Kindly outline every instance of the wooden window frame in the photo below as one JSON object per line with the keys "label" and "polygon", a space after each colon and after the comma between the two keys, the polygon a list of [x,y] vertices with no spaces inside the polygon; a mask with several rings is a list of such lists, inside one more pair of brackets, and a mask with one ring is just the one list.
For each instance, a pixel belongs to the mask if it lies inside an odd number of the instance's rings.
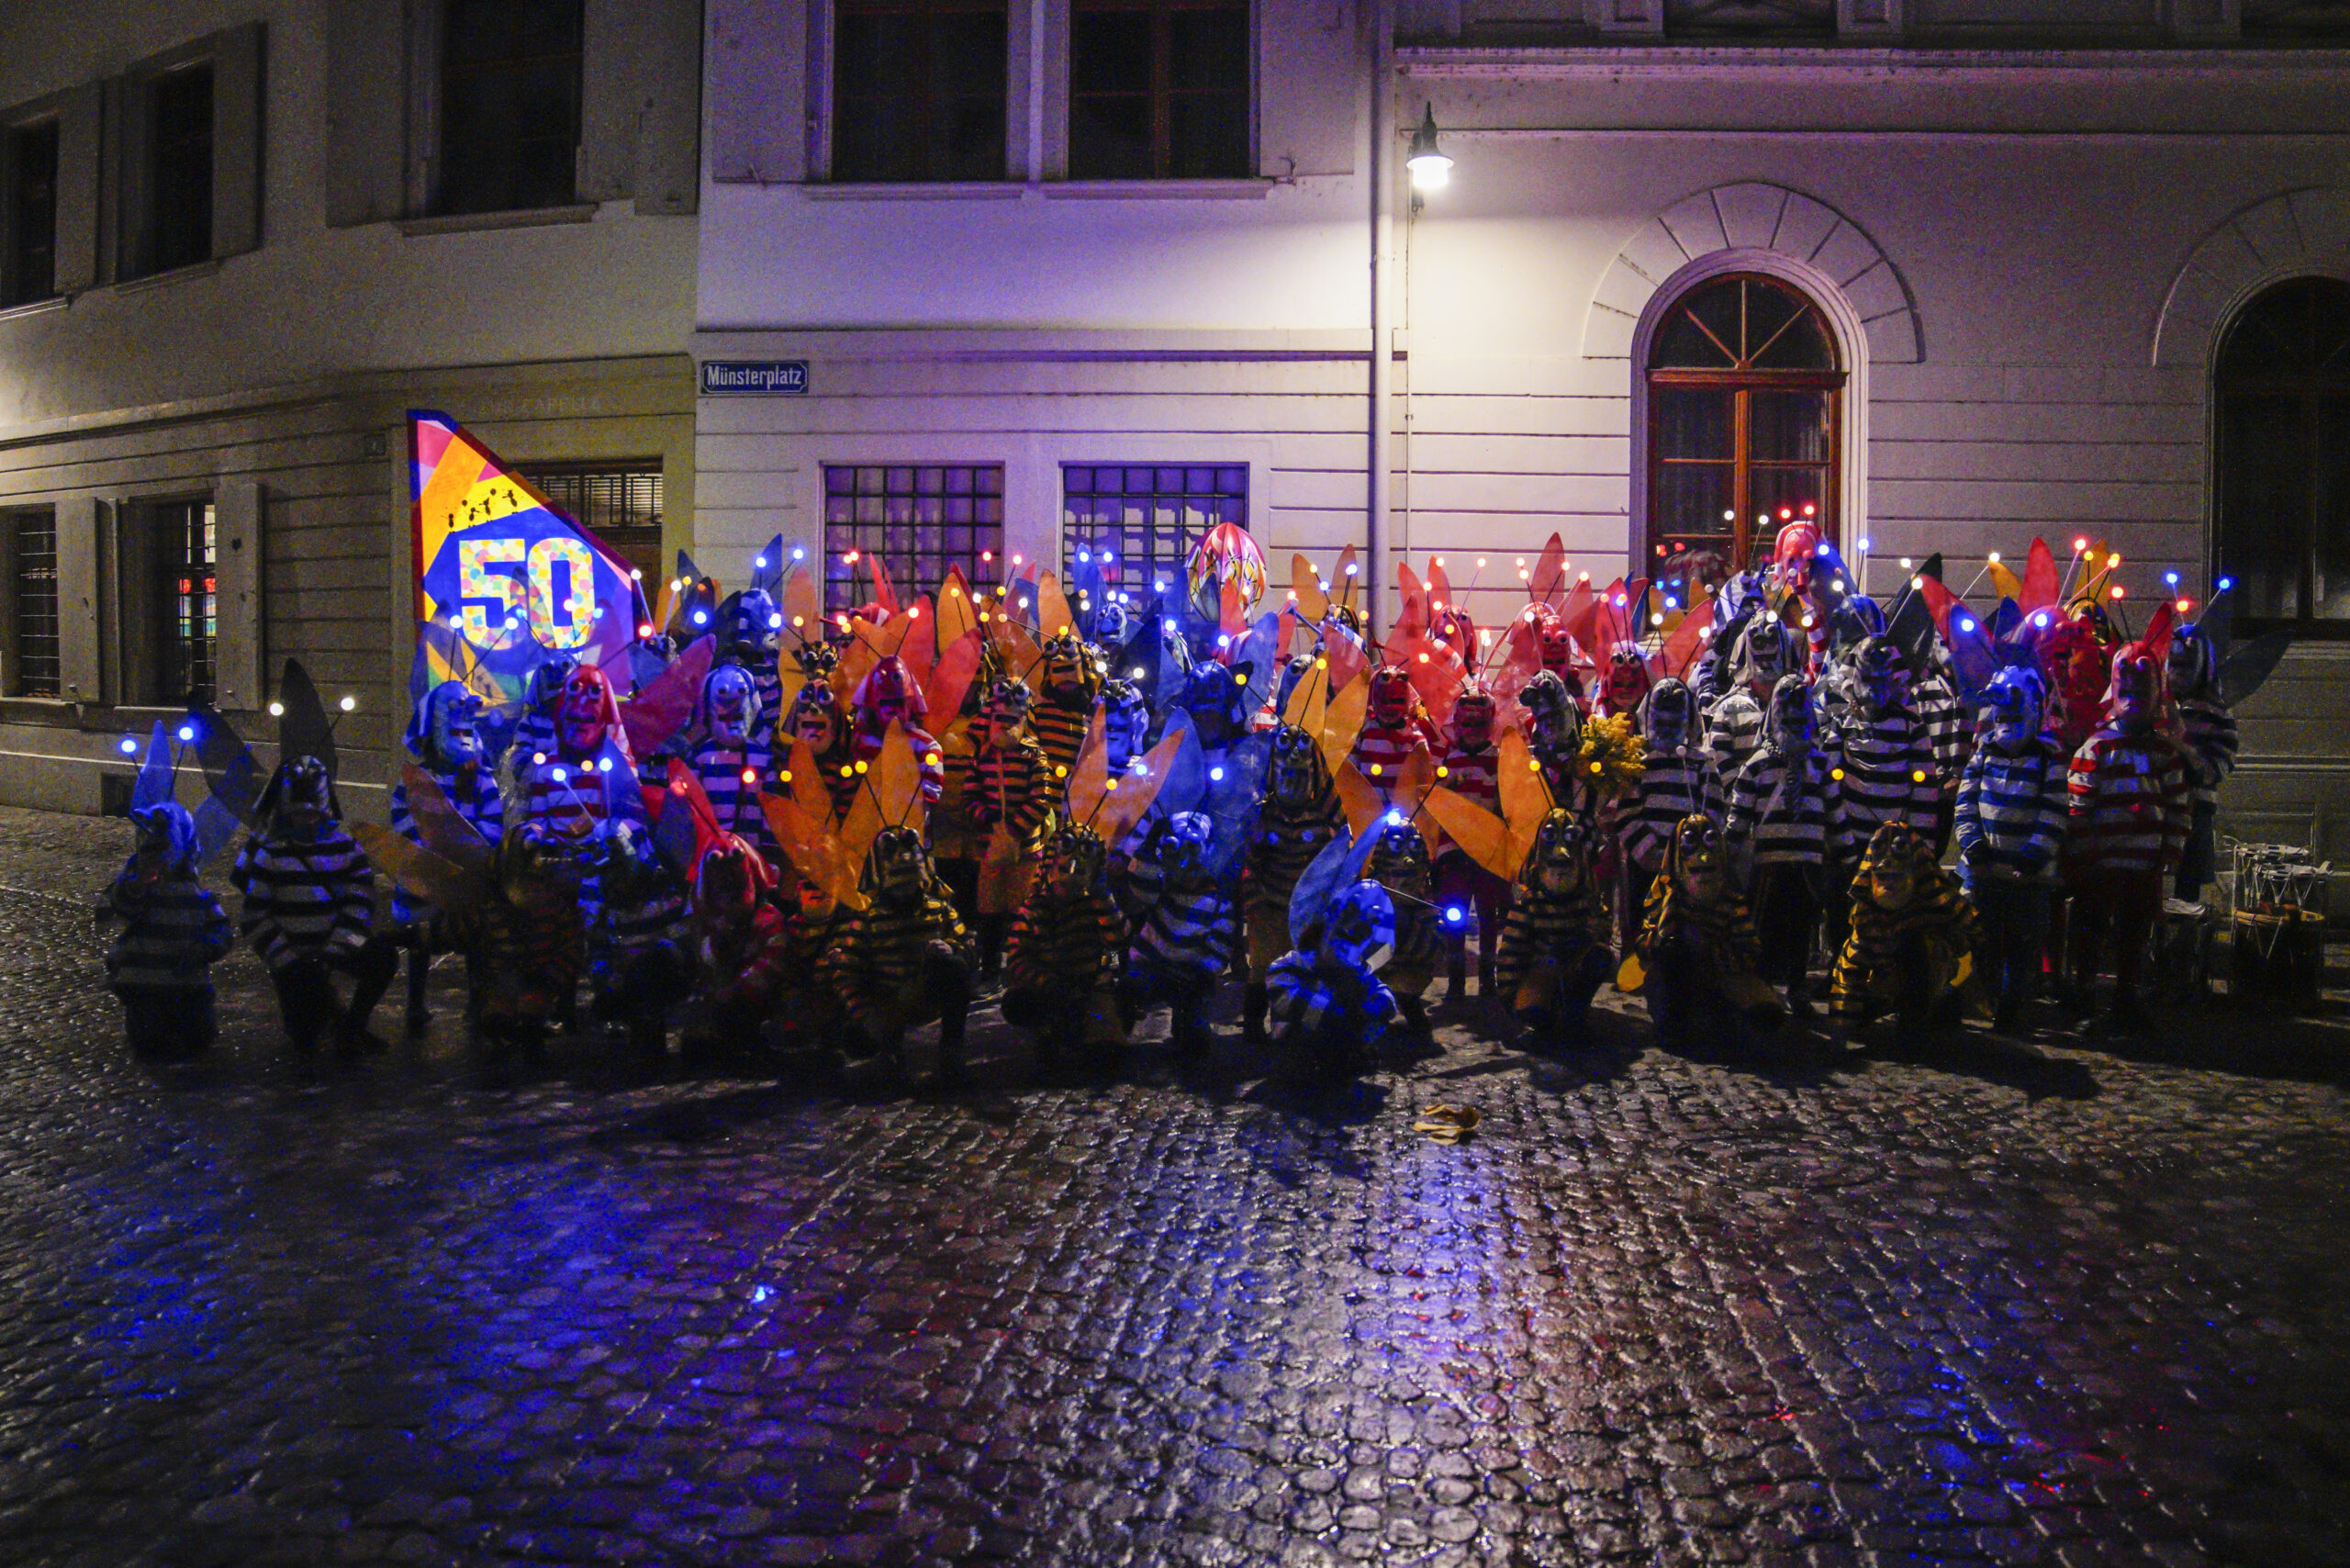
{"label": "wooden window frame", "polygon": [[[1070,64],[1067,95],[1070,114],[1066,152],[1071,178],[1162,179],[1184,177],[1249,178],[1257,172],[1256,138],[1257,74],[1254,6],[1227,0],[1071,0],[1069,14]],[[1101,175],[1082,174],[1076,167],[1078,149],[1073,112],[1080,96],[1104,96],[1080,94],[1074,84],[1076,32],[1080,11],[1136,11],[1149,16],[1151,27],[1151,81],[1142,95],[1149,99],[1151,114],[1151,170],[1147,175]],[[1238,11],[1248,40],[1247,75],[1237,88],[1244,101],[1243,152],[1237,168],[1202,176],[1179,176],[1172,170],[1172,108],[1178,97],[1196,95],[1196,90],[1178,90],[1171,84],[1171,15],[1181,11]]]}
{"label": "wooden window frame", "polygon": [[[1812,521],[1824,539],[1841,543],[1848,392],[1852,378],[1850,369],[1809,370],[1665,368],[1643,365],[1644,398],[1659,387],[1688,387],[1733,393],[1731,454],[1727,459],[1669,458],[1661,451],[1664,422],[1656,418],[1651,398],[1646,426],[1646,499],[1636,572],[1655,576],[1657,545],[1668,542],[1659,516],[1665,472],[1673,466],[1730,468],[1733,553],[1728,567],[1733,573],[1751,567],[1759,543],[1767,551],[1769,542],[1754,540],[1757,509],[1751,497],[1754,470],[1818,470],[1824,477],[1815,517],[1774,519],[1773,532],[1785,521]],[[1753,459],[1751,449],[1751,394],[1770,390],[1822,391],[1828,393],[1829,440],[1821,460],[1803,463]],[[1678,293],[1661,319],[1648,355],[1652,360],[1667,322],[1696,294],[1732,281],[1758,282],[1798,297],[1811,313],[1832,353],[1839,351],[1839,337],[1832,319],[1809,290],[1787,279],[1764,273],[1731,272],[1702,279]]]}
{"label": "wooden window frame", "polygon": [[581,206],[579,154],[587,134],[588,38],[592,6],[585,0],[577,0],[581,10],[576,48],[509,59],[503,62],[510,70],[518,60],[554,59],[569,53],[574,72],[572,107],[570,181],[559,199],[516,207],[452,208],[448,203],[449,138],[447,121],[452,69],[449,44],[453,32],[448,13],[456,0],[438,0],[416,10],[411,49],[422,69],[418,73],[424,101],[417,106],[431,128],[429,156],[423,160],[426,187],[417,207],[420,216],[431,218],[484,218],[498,213],[559,211]]}
{"label": "wooden window frame", "polygon": [[2231,375],[2223,369],[2223,360],[2238,329],[2265,295],[2290,284],[2319,279],[2350,290],[2350,280],[2322,273],[2270,280],[2244,301],[2216,342],[2211,363],[2211,577],[2214,582],[2226,571],[2226,475],[2229,460],[2226,408],[2230,398],[2244,397],[2293,399],[2300,404],[2312,445],[2304,479],[2311,532],[2302,542],[2296,594],[2297,614],[2279,616],[2236,613],[2232,625],[2245,636],[2288,629],[2302,637],[2322,641],[2350,641],[2350,616],[2324,617],[2316,613],[2315,583],[2320,543],[2313,524],[2326,508],[2325,466],[2315,443],[2322,440],[2323,421],[2317,416],[2322,404],[2337,401],[2350,406],[2350,372],[2256,375]]}
{"label": "wooden window frame", "polygon": [[[1013,0],[832,0],[822,6],[822,82],[821,87],[823,114],[822,161],[827,180],[849,184],[897,185],[990,184],[1015,179],[1015,150],[1025,135],[1015,123],[1026,106],[1015,77],[1021,71],[1025,41],[1013,39],[1015,17],[1026,15],[1025,7]],[[843,93],[840,39],[846,16],[908,13],[929,17],[954,13],[1001,13],[1003,24],[1006,69],[1002,79],[1003,139],[990,171],[983,175],[970,176],[933,170],[902,179],[868,171],[842,172],[840,127],[845,101],[880,95]],[[927,149],[931,140],[927,131],[939,106],[925,92],[917,95],[917,144]],[[924,33],[923,58],[927,60],[928,35]]]}

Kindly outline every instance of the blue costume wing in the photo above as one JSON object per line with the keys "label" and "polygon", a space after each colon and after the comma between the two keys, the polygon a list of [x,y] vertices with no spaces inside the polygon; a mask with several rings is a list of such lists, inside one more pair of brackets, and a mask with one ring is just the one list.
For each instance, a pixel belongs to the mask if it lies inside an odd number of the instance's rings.
{"label": "blue costume wing", "polygon": [[1168,732],[1183,737],[1153,801],[1153,814],[1162,817],[1200,810],[1208,786],[1206,759],[1188,712],[1179,708],[1169,716]]}
{"label": "blue costume wing", "polygon": [[154,726],[135,781],[130,801],[130,810],[135,812],[173,800],[175,793],[175,763],[171,748],[171,737],[164,722],[159,720]]}
{"label": "blue costume wing", "polygon": [[782,581],[788,556],[783,537],[779,532],[754,557],[749,583],[752,589],[764,591],[779,600]]}
{"label": "blue costume wing", "polygon": [[1347,828],[1340,826],[1332,841],[1309,863],[1293,888],[1289,912],[1289,926],[1292,948],[1304,949],[1306,934],[1320,922],[1341,890],[1350,885],[1346,875],[1354,846]]}
{"label": "blue costume wing", "polygon": [[[266,778],[251,752],[227,719],[205,704],[191,708],[189,721],[196,730],[196,745],[198,762],[204,771],[210,795],[209,804],[217,804],[235,826],[249,823]],[[201,807],[196,814],[200,832],[206,817]]]}
{"label": "blue costume wing", "polygon": [[1208,861],[1210,871],[1220,882],[1228,879],[1235,871],[1257,815],[1264,774],[1269,763],[1271,735],[1268,733],[1246,737],[1208,760],[1209,781],[1203,808],[1214,825]]}
{"label": "blue costume wing", "polygon": [[277,700],[283,711],[278,722],[279,751],[282,759],[308,756],[316,758],[324,766],[330,781],[339,777],[338,760],[332,736],[332,727],[323,699],[299,661],[288,658],[285,663]]}

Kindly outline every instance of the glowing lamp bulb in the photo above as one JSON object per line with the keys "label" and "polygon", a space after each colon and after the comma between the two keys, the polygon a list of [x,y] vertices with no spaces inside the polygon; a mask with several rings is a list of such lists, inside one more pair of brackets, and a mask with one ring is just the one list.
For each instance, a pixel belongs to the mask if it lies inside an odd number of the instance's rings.
{"label": "glowing lamp bulb", "polygon": [[1902,569],[1906,571],[1912,569],[1914,564],[1911,557],[1901,557],[1899,564]]}
{"label": "glowing lamp bulb", "polygon": [[543,765],[547,760],[546,755],[542,751],[533,752],[533,765]]}
{"label": "glowing lamp bulb", "polygon": [[1912,777],[1913,783],[1922,783],[1926,781],[1926,773],[1922,770],[1913,770]]}
{"label": "glowing lamp bulb", "polygon": [[868,771],[868,763],[862,759],[854,763],[854,771],[860,776]]}
{"label": "glowing lamp bulb", "polygon": [[184,724],[176,732],[177,738],[184,743],[193,743],[196,737],[194,726]]}
{"label": "glowing lamp bulb", "polygon": [[2078,554],[2086,553],[2088,546],[2088,543],[2086,537],[2078,537],[2073,543],[2072,547],[2075,554]]}
{"label": "glowing lamp bulb", "polygon": [[1439,765],[1436,769],[1436,777],[1440,779],[1449,778],[1449,767]]}
{"label": "glowing lamp bulb", "polygon": [[755,768],[744,768],[742,773],[742,782],[747,786],[756,785],[757,780],[757,774]]}
{"label": "glowing lamp bulb", "polygon": [[283,717],[285,711],[284,704],[280,701],[273,700],[268,706],[268,711],[272,717]]}
{"label": "glowing lamp bulb", "polygon": [[768,564],[766,556],[762,554],[755,557],[754,565],[755,569],[765,569]]}
{"label": "glowing lamp bulb", "polygon": [[2219,591],[2225,592],[2232,587],[2232,581],[2231,577],[2222,577],[2219,579],[2217,585]]}
{"label": "glowing lamp bulb", "polygon": [[637,634],[640,639],[648,639],[654,635],[654,628],[648,623],[638,626]]}
{"label": "glowing lamp bulb", "polygon": [[1350,562],[1346,564],[1344,570],[1346,575],[1349,577],[1357,575],[1359,567],[1357,563]]}
{"label": "glowing lamp bulb", "polygon": [[1975,622],[1971,619],[1963,617],[1958,622],[1960,631],[1972,633],[1975,629]]}
{"label": "glowing lamp bulb", "polygon": [[2176,601],[2176,610],[2179,613],[2184,614],[2191,609],[2191,601],[2184,597]]}
{"label": "glowing lamp bulb", "polygon": [[2045,629],[2048,623],[2048,617],[2045,611],[2035,613],[2033,620],[2035,626]]}
{"label": "glowing lamp bulb", "polygon": [[1830,778],[1841,782],[1845,776],[1842,768],[1837,767],[1830,770]]}
{"label": "glowing lamp bulb", "polygon": [[1855,541],[1858,550],[1863,553],[1868,552],[1871,547],[1871,542],[1867,537],[1863,536]]}
{"label": "glowing lamp bulb", "polygon": [[770,614],[769,621],[770,629],[779,630],[783,623],[783,618],[780,612]]}
{"label": "glowing lamp bulb", "polygon": [[1375,778],[1382,776],[1383,769],[1382,765],[1376,763],[1368,764],[1367,770],[1370,776]]}
{"label": "glowing lamp bulb", "polygon": [[2176,587],[2178,581],[2178,574],[2175,571],[2165,573],[2165,581],[2167,585]]}
{"label": "glowing lamp bulb", "polygon": [[608,775],[611,768],[611,759],[608,756],[598,758],[597,767],[597,771]]}
{"label": "glowing lamp bulb", "polygon": [[2121,585],[2117,584],[2111,587],[2109,590],[2110,598],[2116,600],[2120,600],[2125,597],[2124,588]]}
{"label": "glowing lamp bulb", "polygon": [[706,612],[699,610],[693,613],[691,618],[694,624],[700,625],[707,622],[708,617]]}
{"label": "glowing lamp bulb", "polygon": [[453,631],[462,631],[464,627],[464,620],[462,614],[450,616],[448,622],[450,629]]}
{"label": "glowing lamp bulb", "polygon": [[1996,550],[1989,553],[1986,557],[1988,564],[1996,565],[2001,562],[2001,554]]}
{"label": "glowing lamp bulb", "polygon": [[1456,905],[1446,910],[1446,918],[1449,923],[1457,924],[1462,923],[1465,917],[1462,910]]}
{"label": "glowing lamp bulb", "polygon": [[791,551],[792,558],[796,561],[804,559],[805,552],[803,548],[796,546]]}

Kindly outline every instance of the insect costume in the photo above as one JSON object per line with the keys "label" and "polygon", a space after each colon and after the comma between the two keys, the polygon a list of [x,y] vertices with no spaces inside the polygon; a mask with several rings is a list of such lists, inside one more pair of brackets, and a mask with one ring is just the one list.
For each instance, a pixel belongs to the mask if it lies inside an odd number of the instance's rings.
{"label": "insect costume", "polygon": [[1204,1054],[1212,1043],[1206,1014],[1233,951],[1237,924],[1233,899],[1210,868],[1214,825],[1203,812],[1181,812],[1155,827],[1129,868],[1127,881],[1134,936],[1120,1001],[1129,1021],[1161,1003],[1171,1008],[1171,1041],[1183,1054]]}
{"label": "insect costume", "polygon": [[1272,733],[1264,793],[1243,856],[1242,882],[1248,958],[1248,983],[1243,1010],[1245,1037],[1261,1042],[1269,995],[1266,987],[1272,965],[1291,948],[1290,905],[1298,879],[1317,855],[1339,835],[1345,824],[1332,777],[1319,743],[1304,727],[1287,723]]}
{"label": "insect costume", "polygon": [[[505,832],[505,804],[497,776],[485,756],[479,736],[484,707],[477,697],[461,682],[447,681],[431,688],[415,709],[404,738],[410,755],[457,815],[486,840],[497,843]],[[408,989],[405,1024],[408,1034],[419,1034],[429,1025],[428,981],[432,955],[463,946],[444,927],[441,912],[396,885],[392,902],[393,922],[404,935],[407,950]],[[420,847],[424,843],[409,798],[406,775],[395,782],[390,795],[389,820],[392,830]]]}
{"label": "insect costume", "polygon": [[[1466,916],[1473,911],[1479,943],[1478,974],[1481,992],[1491,995],[1494,982],[1494,964],[1508,896],[1509,879],[1484,868],[1455,843],[1448,840],[1435,858],[1437,900],[1446,912],[1443,927],[1447,948],[1448,996],[1456,1001],[1466,995]],[[1464,801],[1499,817],[1499,753],[1494,740],[1498,709],[1490,690],[1480,682],[1465,682],[1454,702],[1447,741],[1438,769],[1438,779]]]}
{"label": "insect costume", "polygon": [[1737,886],[1729,845],[1711,818],[1691,814],[1675,826],[1662,867],[1649,891],[1635,950],[1644,969],[1639,986],[1662,1044],[1683,1045],[1702,1037],[1737,1039],[1748,1026],[1772,1027],[1786,1011],[1779,997],[1756,971],[1759,945],[1751,906]]}
{"label": "insect costume", "polygon": [[1324,898],[1322,914],[1302,924],[1295,948],[1274,964],[1268,979],[1271,1001],[1271,1043],[1279,1064],[1292,1076],[1321,1081],[1362,1072],[1375,1065],[1375,1048],[1399,1006],[1379,973],[1393,938],[1392,899],[1376,882],[1359,881],[1344,888],[1335,899]]}
{"label": "insect costume", "polygon": [[234,936],[221,902],[199,881],[200,860],[195,820],[174,799],[132,808],[135,851],[98,898],[97,921],[120,921],[122,928],[104,957],[108,983],[123,1006],[127,1046],[134,1054],[164,1059],[185,1058],[207,1050],[218,1035],[210,966],[229,952]]}
{"label": "insect costume", "polygon": [[1055,1065],[1099,1049],[1114,1049],[1124,1042],[1113,991],[1128,937],[1127,924],[1107,886],[1104,842],[1089,827],[1069,825],[1054,834],[1044,845],[1042,868],[1013,923],[1005,962],[1006,986],[1002,1004],[1006,1023],[1034,1031],[1040,1059]]}
{"label": "insect costume", "polygon": [[[254,828],[239,856],[231,879],[242,897],[239,932],[269,967],[286,1034],[297,1049],[308,1051],[328,1036],[346,1049],[382,1048],[367,1027],[368,1017],[396,975],[400,951],[391,937],[372,933],[375,878],[368,859],[342,825],[326,763],[312,755],[298,755],[278,764],[256,805]],[[347,976],[352,989],[347,1003],[337,997],[331,976]]]}
{"label": "insect costume", "polygon": [[607,823],[597,836],[595,868],[603,897],[587,940],[595,1018],[622,1025],[630,1045],[643,1054],[655,1054],[665,1047],[667,1015],[690,992],[691,976],[687,953],[687,900],[677,879],[658,858],[651,832],[639,823],[624,820]]}
{"label": "insect costume", "polygon": [[711,668],[701,683],[688,733],[695,736],[682,753],[711,806],[719,832],[741,836],[764,857],[775,855],[776,849],[758,800],[762,790],[772,778],[775,763],[772,732],[760,722],[766,714],[752,669],[741,666],[722,664]]}
{"label": "insect costume", "polygon": [[1987,722],[1962,775],[1953,820],[1961,876],[1984,925],[1984,952],[1988,980],[1997,996],[1996,1027],[2004,1032],[2016,1026],[2021,1006],[2037,988],[2048,929],[2054,869],[2069,829],[2068,756],[2056,735],[2043,728],[2047,694],[2043,678],[2031,666],[2010,666],[1999,670],[1984,694]]}
{"label": "insect costume", "polygon": [[977,931],[980,979],[991,979],[999,971],[1006,935],[1033,879],[1036,849],[1066,788],[1067,767],[1057,767],[1022,722],[1035,711],[1024,683],[1003,678],[992,684],[967,731],[963,745],[947,755],[947,786],[940,811],[932,816],[934,849],[940,872]]}
{"label": "insect costume", "polygon": [[875,838],[859,883],[865,904],[848,914],[825,965],[865,1055],[904,1066],[904,1039],[908,1030],[935,1019],[939,1026],[940,1071],[950,1082],[962,1077],[965,1027],[970,999],[971,958],[968,935],[945,887],[935,875],[918,830],[903,826],[884,828]]}
{"label": "insect costume", "polygon": [[1743,853],[1751,868],[1751,903],[1760,918],[1759,970],[1770,982],[1785,988],[1789,1007],[1801,1016],[1811,1014],[1809,968],[1823,913],[1831,904],[1841,912],[1843,893],[1836,868],[1849,862],[1841,758],[1818,743],[1813,693],[1800,675],[1783,676],[1771,696],[1762,743],[1732,779],[1725,824],[1728,843]]}
{"label": "insect costume", "polygon": [[1856,1027],[1891,1012],[1903,1033],[1919,1033],[1956,1022],[1963,987],[1971,978],[1980,933],[1975,913],[1955,878],[1941,868],[1926,838],[1904,822],[1888,822],[1877,827],[1863,854],[1850,892],[1850,929],[1834,963],[1830,990],[1831,1014],[1841,1027]]}

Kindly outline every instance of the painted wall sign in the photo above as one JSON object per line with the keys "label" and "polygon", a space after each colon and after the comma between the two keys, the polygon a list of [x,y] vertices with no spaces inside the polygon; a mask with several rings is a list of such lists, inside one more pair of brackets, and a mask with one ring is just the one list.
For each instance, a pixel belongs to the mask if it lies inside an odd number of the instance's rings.
{"label": "painted wall sign", "polygon": [[700,364],[700,392],[705,395],[749,394],[754,395],[804,395],[809,389],[808,364],[804,361],[741,361],[711,360]]}

